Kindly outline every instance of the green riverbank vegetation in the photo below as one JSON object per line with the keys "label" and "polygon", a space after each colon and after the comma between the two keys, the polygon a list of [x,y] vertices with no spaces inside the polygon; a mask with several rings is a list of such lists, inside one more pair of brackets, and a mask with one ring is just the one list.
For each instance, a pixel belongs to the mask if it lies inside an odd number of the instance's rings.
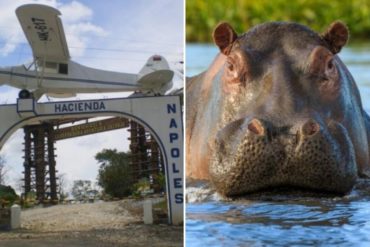
{"label": "green riverbank vegetation", "polygon": [[294,21],[308,26],[314,30],[320,32],[324,31],[329,24],[335,20],[341,20],[349,26],[352,41],[370,40],[370,0],[331,0],[327,1],[317,0],[294,0],[290,1],[286,0],[218,0],[214,1],[208,0],[186,0],[186,34],[187,42],[212,42],[212,32],[214,27],[221,21],[228,21],[235,29],[239,33],[244,33],[250,28],[258,24],[269,21]]}

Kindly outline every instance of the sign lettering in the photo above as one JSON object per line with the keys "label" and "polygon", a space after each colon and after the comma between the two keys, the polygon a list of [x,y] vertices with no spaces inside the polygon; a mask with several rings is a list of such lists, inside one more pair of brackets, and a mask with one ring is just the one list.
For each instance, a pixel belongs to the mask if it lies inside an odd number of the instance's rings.
{"label": "sign lettering", "polygon": [[55,141],[81,136],[97,133],[112,130],[129,127],[129,124],[127,119],[123,118],[109,118],[111,119],[106,119],[88,123],[57,129],[54,132],[54,137]]}
{"label": "sign lettering", "polygon": [[[173,145],[170,150],[170,155],[174,162],[172,164],[172,174],[176,175],[180,173],[179,162],[180,164],[180,157],[179,138],[178,134],[174,132],[170,132],[169,135],[169,140],[172,145]],[[175,189],[182,189],[183,187],[183,179],[180,175],[179,177],[174,177],[172,181],[170,181]],[[175,114],[177,113],[176,104],[167,104],[167,114]],[[175,203],[178,204],[182,204],[183,202],[183,193],[177,193],[174,195],[175,199]],[[169,124],[169,129],[176,128],[177,128],[178,124],[175,119],[176,118],[171,118]]]}
{"label": "sign lettering", "polygon": [[48,28],[44,19],[38,18],[31,18],[32,23],[34,24],[34,28],[37,30],[37,34],[41,42],[42,41],[47,41],[48,39],[49,34],[48,30],[47,32]]}
{"label": "sign lettering", "polygon": [[66,103],[56,103],[55,106],[55,113],[65,113],[78,112],[97,111],[105,110],[106,109],[105,105],[103,101],[92,101],[90,102],[86,102]]}

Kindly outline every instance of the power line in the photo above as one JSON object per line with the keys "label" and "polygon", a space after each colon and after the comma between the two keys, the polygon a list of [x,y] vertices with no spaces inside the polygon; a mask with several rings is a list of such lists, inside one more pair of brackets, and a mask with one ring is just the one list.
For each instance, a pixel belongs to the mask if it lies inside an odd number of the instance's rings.
{"label": "power line", "polygon": [[[124,49],[113,49],[94,47],[84,47],[70,46],[67,48],[71,49],[84,50],[92,50],[108,52],[112,52],[129,53],[135,53],[152,54],[156,54],[162,52],[160,51],[153,51],[133,49],[128,50]],[[24,42],[8,42],[0,41],[0,44],[12,44],[17,45],[28,46],[28,43]],[[174,55],[176,53],[170,52],[171,53],[166,52],[163,53],[165,53]]]}
{"label": "power line", "polygon": [[[144,63],[146,62],[148,58],[138,59],[131,59],[119,58],[109,57],[91,56],[74,56],[73,59],[83,59],[102,60],[120,61],[137,62]],[[17,58],[18,64],[21,59],[21,57],[25,56],[32,57],[32,53],[24,52],[18,52],[16,53],[12,53],[12,56],[15,56],[19,57]],[[174,64],[179,64],[181,63],[180,59],[169,59],[168,62]]]}
{"label": "power line", "polygon": [[[167,46],[175,46],[182,47],[182,44],[175,43],[169,42],[160,42],[146,41],[135,39],[127,39],[117,38],[107,37],[97,36],[93,38],[96,39],[110,40],[117,41],[125,41],[139,43],[156,45]],[[5,26],[0,26],[0,29],[9,29],[9,27]],[[74,35],[76,34],[68,33],[67,31],[66,35]],[[10,36],[18,34],[15,31],[12,35]]]}
{"label": "power line", "polygon": [[[127,39],[117,38],[105,37],[97,36],[92,38],[97,39],[99,39],[115,41],[124,41],[128,42],[137,43],[147,44],[159,46],[167,46],[182,47],[182,44],[176,43],[159,42],[147,41],[140,40],[134,39]],[[10,33],[10,37],[19,34],[15,32],[11,34]],[[76,34],[66,33],[68,35],[74,35]],[[22,42],[23,44],[27,44],[26,42]],[[4,28],[0,26],[0,30],[2,28]]]}
{"label": "power line", "polygon": [[131,39],[124,39],[112,38],[97,36],[99,37],[94,37],[95,40],[95,38],[100,39],[111,40],[116,41],[114,40],[121,41],[125,41],[138,43],[149,44],[158,45],[169,46],[173,46],[182,47],[182,44],[174,43],[169,43],[155,42],[149,41],[151,42],[146,41]]}
{"label": "power line", "polygon": [[149,53],[153,54],[158,53],[158,51],[152,52],[154,51],[147,51],[137,50],[133,50],[115,49],[100,48],[96,47],[87,47],[89,48],[77,47],[71,46],[68,48],[76,49],[80,49],[95,50],[111,52],[115,52],[132,53]]}

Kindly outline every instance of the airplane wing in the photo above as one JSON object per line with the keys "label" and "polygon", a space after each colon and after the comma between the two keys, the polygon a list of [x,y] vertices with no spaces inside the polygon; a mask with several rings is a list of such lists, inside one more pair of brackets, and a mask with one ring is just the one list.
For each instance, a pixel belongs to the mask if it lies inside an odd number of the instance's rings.
{"label": "airplane wing", "polygon": [[62,24],[60,17],[61,13],[58,10],[48,6],[37,4],[27,4],[21,6],[16,9],[16,14],[28,41],[32,49],[34,58],[44,61],[48,61],[59,62],[68,61],[70,57]]}

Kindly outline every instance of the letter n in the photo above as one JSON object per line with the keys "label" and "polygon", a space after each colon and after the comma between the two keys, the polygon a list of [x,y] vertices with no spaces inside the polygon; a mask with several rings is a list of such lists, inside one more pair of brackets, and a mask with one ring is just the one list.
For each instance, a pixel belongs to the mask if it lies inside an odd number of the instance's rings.
{"label": "letter n", "polygon": [[171,106],[171,104],[167,104],[167,108],[168,114],[172,113],[176,113],[176,104],[172,104]]}

